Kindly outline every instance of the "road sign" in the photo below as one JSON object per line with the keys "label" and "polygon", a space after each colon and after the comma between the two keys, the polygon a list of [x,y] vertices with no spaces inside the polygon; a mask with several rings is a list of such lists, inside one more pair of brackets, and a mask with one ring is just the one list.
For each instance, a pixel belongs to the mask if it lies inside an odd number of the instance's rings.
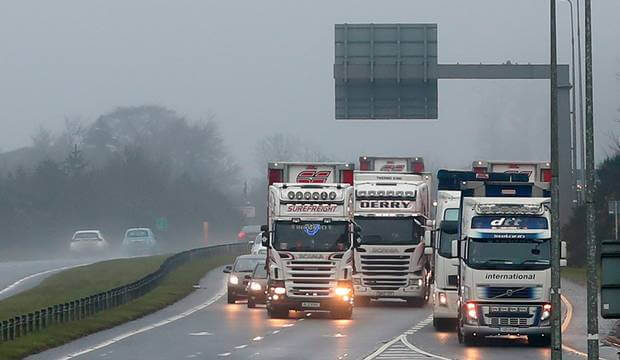
{"label": "road sign", "polygon": [[158,231],[166,231],[168,228],[168,222],[167,218],[163,217],[160,217],[155,220],[155,226]]}
{"label": "road sign", "polygon": [[437,24],[340,24],[335,26],[335,63],[334,67],[335,89],[335,107],[336,119],[437,119]]}

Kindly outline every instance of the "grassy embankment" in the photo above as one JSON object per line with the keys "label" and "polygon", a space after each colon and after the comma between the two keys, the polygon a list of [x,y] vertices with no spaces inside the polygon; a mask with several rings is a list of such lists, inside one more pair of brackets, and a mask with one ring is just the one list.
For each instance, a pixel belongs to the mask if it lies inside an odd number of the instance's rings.
{"label": "grassy embankment", "polygon": [[[158,287],[145,295],[129,303],[110,310],[99,313],[82,320],[52,326],[37,333],[19,338],[15,341],[0,343],[0,359],[21,359],[25,356],[64,344],[70,341],[138,318],[163,308],[181,299],[193,291],[193,287],[208,270],[232,261],[232,257],[225,256],[215,258],[194,260],[177,268],[165,277]],[[39,286],[11,297],[0,302],[0,320],[8,319],[9,317],[34,311],[55,304],[64,302],[100,292],[125,284],[130,283],[156,270],[167,256],[153,256],[149,257],[106,261],[62,272],[43,281]]]}

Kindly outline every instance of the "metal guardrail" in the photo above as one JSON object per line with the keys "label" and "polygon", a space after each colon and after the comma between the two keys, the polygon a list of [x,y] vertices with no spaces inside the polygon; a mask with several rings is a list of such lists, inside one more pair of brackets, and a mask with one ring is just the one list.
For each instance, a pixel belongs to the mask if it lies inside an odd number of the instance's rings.
{"label": "metal guardrail", "polygon": [[217,255],[238,255],[248,250],[248,245],[244,243],[235,243],[194,249],[181,252],[167,258],[156,271],[134,282],[103,292],[64,303],[55,305],[26,314],[18,315],[0,322],[0,343],[11,341],[23,336],[42,330],[50,326],[84,319],[97,313],[123,305],[146,294],[160,284],[164,277],[179,266],[197,258],[204,258]]}

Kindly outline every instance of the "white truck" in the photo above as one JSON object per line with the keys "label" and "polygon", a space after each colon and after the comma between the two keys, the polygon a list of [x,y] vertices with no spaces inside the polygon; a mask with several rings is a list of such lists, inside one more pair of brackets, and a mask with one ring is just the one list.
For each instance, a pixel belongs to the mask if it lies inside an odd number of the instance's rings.
{"label": "white truck", "polygon": [[267,247],[268,286],[266,303],[268,314],[271,318],[287,318],[290,310],[305,311],[329,311],[332,318],[347,319],[352,316],[353,300],[352,277],[353,201],[353,189],[352,185],[354,165],[345,163],[269,163],[268,225],[263,226],[263,245]]}
{"label": "white truck", "polygon": [[438,188],[435,212],[435,221],[436,225],[433,248],[433,291],[432,295],[433,311],[433,324],[436,330],[442,330],[453,328],[458,316],[458,270],[459,262],[458,258],[452,256],[452,241],[458,239],[458,224],[461,194],[459,181],[461,180],[459,171],[452,171],[440,170],[437,175]]}
{"label": "white truck", "polygon": [[[550,220],[550,199],[544,196],[548,193],[547,188],[529,182],[529,177],[525,174],[488,173],[484,182],[474,178],[477,174],[473,173],[471,180],[461,181],[461,197],[459,239],[452,242],[452,255],[459,258],[459,307],[457,331],[459,342],[470,345],[482,340],[485,336],[526,335],[531,344],[548,345],[550,341],[551,326],[550,281],[551,277],[550,258],[551,239]],[[562,242],[562,258],[565,258],[565,244]],[[562,260],[562,265],[566,266],[566,261]]]}
{"label": "white truck", "polygon": [[354,242],[354,266],[353,281],[356,305],[366,305],[374,298],[397,298],[405,300],[412,305],[421,306],[428,300],[431,274],[427,254],[431,252],[430,241],[432,222],[430,214],[432,205],[430,201],[431,175],[416,170],[423,170],[423,165],[412,166],[418,158],[394,158],[360,157],[360,167],[367,171],[355,171],[355,200],[354,211],[355,223],[359,228],[359,233]]}

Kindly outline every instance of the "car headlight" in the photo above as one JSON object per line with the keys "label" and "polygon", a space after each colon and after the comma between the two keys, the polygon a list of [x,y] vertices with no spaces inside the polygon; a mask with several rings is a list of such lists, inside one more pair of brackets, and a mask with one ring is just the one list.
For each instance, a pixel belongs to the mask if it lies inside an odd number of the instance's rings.
{"label": "car headlight", "polygon": [[229,280],[230,284],[235,285],[236,285],[240,282],[239,281],[238,277],[234,275],[230,275]]}
{"label": "car headlight", "polygon": [[274,291],[274,293],[278,295],[282,295],[286,293],[286,289],[283,287],[275,287],[273,291]]}
{"label": "car headlight", "polygon": [[250,287],[251,290],[254,291],[260,291],[262,288],[260,284],[256,282],[251,282]]}

